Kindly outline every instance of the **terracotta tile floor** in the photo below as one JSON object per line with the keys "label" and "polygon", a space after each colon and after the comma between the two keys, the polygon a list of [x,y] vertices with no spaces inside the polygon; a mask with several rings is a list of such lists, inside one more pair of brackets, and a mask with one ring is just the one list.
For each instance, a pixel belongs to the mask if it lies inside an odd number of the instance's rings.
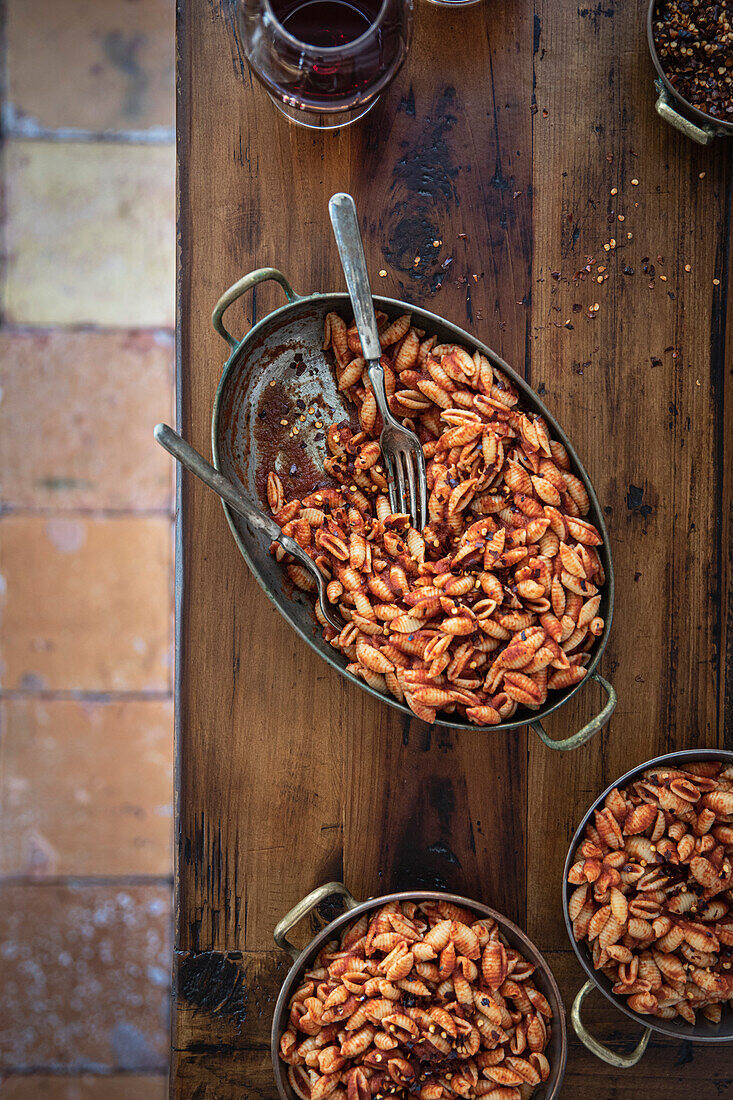
{"label": "terracotta tile floor", "polygon": [[174,217],[174,8],[169,0],[0,0],[4,20],[3,209],[0,345],[0,1097],[60,1100],[162,1100],[166,1093],[172,905],[172,648],[173,468],[152,441],[152,426],[173,415]]}

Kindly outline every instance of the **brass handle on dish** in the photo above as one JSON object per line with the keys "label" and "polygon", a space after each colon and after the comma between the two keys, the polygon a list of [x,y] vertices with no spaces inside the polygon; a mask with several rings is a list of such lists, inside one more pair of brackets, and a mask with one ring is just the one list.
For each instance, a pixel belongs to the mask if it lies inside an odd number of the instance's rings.
{"label": "brass handle on dish", "polygon": [[705,146],[711,143],[718,133],[714,127],[710,126],[700,127],[678,112],[674,106],[667,90],[660,80],[656,80],[655,85],[658,92],[658,96],[655,106],[659,116],[686,136],[697,143]]}
{"label": "brass handle on dish", "polygon": [[276,945],[290,954],[294,960],[298,958],[301,952],[287,939],[287,935],[294,926],[307,915],[321,902],[330,896],[337,895],[343,897],[346,909],[350,910],[360,905],[343,883],[335,882],[330,882],[313,890],[290,910],[278,923],[275,928],[273,934]]}
{"label": "brass handle on dish", "polygon": [[547,747],[560,751],[570,751],[579,747],[591,739],[603,728],[610,718],[617,704],[617,696],[613,687],[598,673],[594,672],[590,677],[599,683],[607,694],[607,700],[601,711],[578,732],[562,740],[554,740],[547,734],[539,720],[530,722],[530,726]]}
{"label": "brass handle on dish", "polygon": [[301,296],[295,293],[283,273],[276,269],[267,267],[255,270],[242,277],[224,292],[217,303],[212,314],[212,323],[215,329],[227,342],[233,349],[239,342],[226,328],[223,323],[223,315],[227,308],[247,291],[262,282],[270,280],[275,281],[281,285],[289,303],[297,301]]}
{"label": "brass handle on dish", "polygon": [[571,1012],[571,1022],[576,1034],[584,1046],[597,1057],[606,1063],[617,1068],[626,1069],[634,1067],[641,1059],[647,1048],[652,1031],[647,1028],[638,1044],[631,1054],[626,1056],[615,1053],[591,1035],[584,1026],[581,1017],[582,1004],[588,995],[595,988],[595,984],[592,980],[588,980],[575,997]]}

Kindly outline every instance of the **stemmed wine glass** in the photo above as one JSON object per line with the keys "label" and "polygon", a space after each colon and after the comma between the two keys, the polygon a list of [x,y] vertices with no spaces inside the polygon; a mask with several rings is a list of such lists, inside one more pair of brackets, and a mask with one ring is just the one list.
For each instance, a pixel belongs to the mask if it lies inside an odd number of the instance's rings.
{"label": "stemmed wine glass", "polygon": [[321,129],[335,128],[354,122],[368,111],[399,70],[406,56],[412,32],[412,0],[240,0],[238,8],[239,35],[251,70],[265,87],[278,108],[289,118],[300,125]]}

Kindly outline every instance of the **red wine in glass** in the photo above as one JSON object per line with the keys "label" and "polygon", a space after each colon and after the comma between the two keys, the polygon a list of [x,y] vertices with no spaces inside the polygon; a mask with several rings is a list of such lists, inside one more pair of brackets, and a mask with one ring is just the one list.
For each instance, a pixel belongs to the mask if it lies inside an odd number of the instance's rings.
{"label": "red wine in glass", "polygon": [[381,3],[377,0],[297,0],[274,0],[272,7],[276,17],[287,32],[300,41],[316,47],[336,48],[351,43],[367,31],[377,18]]}
{"label": "red wine in glass", "polygon": [[296,122],[318,128],[334,128],[355,120],[368,110],[402,65],[408,48],[412,22],[412,0],[240,0],[238,28],[252,72],[264,85],[280,109]]}

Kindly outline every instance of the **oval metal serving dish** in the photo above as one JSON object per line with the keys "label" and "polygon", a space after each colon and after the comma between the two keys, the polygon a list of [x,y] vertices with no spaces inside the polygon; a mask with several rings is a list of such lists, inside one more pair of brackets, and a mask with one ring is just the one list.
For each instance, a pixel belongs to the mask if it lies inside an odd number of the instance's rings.
{"label": "oval metal serving dish", "polygon": [[[332,310],[351,317],[351,305],[347,293],[297,295],[281,272],[267,267],[246,275],[223,295],[213,313],[213,325],[233,349],[221,377],[214,404],[212,423],[212,448],[215,465],[230,478],[241,481],[254,502],[263,505],[263,479],[276,462],[289,462],[312,473],[309,489],[313,488],[327,453],[324,435],[329,423],[351,418],[354,411],[346,402],[321,349],[325,315]],[[460,328],[423,309],[389,298],[374,296],[375,305],[391,318],[410,311],[414,323],[443,342],[457,342],[478,350],[510,377],[528,408],[544,416],[553,435],[567,448],[574,473],[582,480],[590,499],[589,518],[604,538],[599,549],[606,577],[600,610],[606,625],[594,648],[587,675],[578,685],[553,693],[547,704],[536,712],[522,709],[510,721],[484,728],[496,732],[530,724],[545,743],[557,749],[574,749],[601,730],[616,705],[615,691],[596,671],[610,632],[614,595],[614,580],[609,541],[601,509],[588,476],[563,431],[532,389],[491,349]],[[323,639],[309,596],[296,590],[270,552],[266,541],[248,528],[246,522],[223,505],[229,525],[247,565],[274,605],[303,639],[334,668],[358,686],[408,716],[414,717],[409,708],[378,692],[346,671],[346,659]],[[289,302],[262,319],[239,341],[222,324],[224,311],[246,291],[265,280],[276,280],[283,288]],[[580,731],[561,741],[553,741],[545,732],[541,723],[593,679],[600,682],[608,697],[600,713]],[[476,730],[476,726],[447,716],[439,722],[446,727]],[[315,431],[309,408],[324,411],[323,431]],[[287,483],[290,466],[280,467]],[[291,436],[292,424],[299,428],[296,436]],[[299,421],[305,415],[309,423]]]}
{"label": "oval metal serving dish", "polygon": [[[303,973],[311,964],[327,941],[334,939],[345,926],[358,919],[360,915],[394,901],[447,901],[475,912],[478,917],[488,917],[496,922],[506,943],[518,951],[536,967],[533,981],[549,1002],[552,1012],[552,1033],[546,1052],[550,1065],[550,1077],[533,1091],[531,1100],[555,1100],[559,1097],[567,1059],[567,1031],[564,1006],[555,978],[546,960],[525,933],[506,917],[485,905],[458,895],[431,891],[410,891],[393,893],[358,903],[342,883],[332,882],[314,890],[297,904],[279,923],[273,932],[276,945],[289,953],[294,962],[281,988],[274,1012],[271,1033],[271,1053],[276,1083],[281,1100],[298,1100],[287,1080],[286,1068],[279,1056],[281,1035],[285,1029],[289,1002],[293,993],[301,983]],[[286,938],[291,929],[320,903],[336,894],[344,900],[345,912],[332,921],[301,952]]]}

